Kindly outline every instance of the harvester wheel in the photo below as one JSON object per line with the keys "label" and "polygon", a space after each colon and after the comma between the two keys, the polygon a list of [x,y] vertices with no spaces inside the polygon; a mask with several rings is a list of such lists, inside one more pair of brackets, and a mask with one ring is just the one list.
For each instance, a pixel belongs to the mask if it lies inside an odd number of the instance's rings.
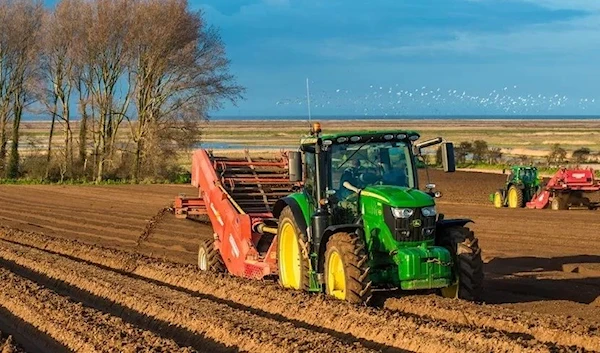
{"label": "harvester wheel", "polygon": [[481,250],[478,244],[478,240],[472,231],[465,227],[450,227],[443,230],[438,242],[440,246],[444,246],[451,252],[454,263],[454,269],[453,273],[459,278],[456,284],[441,290],[442,297],[457,298],[473,301],[479,301],[481,297],[484,276],[483,271],[483,262],[481,256]]}
{"label": "harvester wheel", "polygon": [[198,253],[198,266],[201,271],[226,272],[226,267],[222,258],[218,250],[214,248],[213,240],[204,240],[200,242]]}
{"label": "harvester wheel", "polygon": [[494,200],[493,198],[494,204],[494,206],[497,208],[502,208],[504,205],[504,199],[502,194],[500,191],[496,191],[494,195]]}
{"label": "harvester wheel", "polygon": [[567,198],[560,195],[555,195],[557,196],[554,196],[551,202],[551,209],[554,210],[564,210],[568,209]]}
{"label": "harvester wheel", "polygon": [[279,280],[280,285],[286,288],[301,290],[309,290],[309,255],[308,242],[306,238],[300,230],[296,222],[291,208],[287,206],[282,211],[279,218],[278,235],[278,249],[277,254],[278,258]]}
{"label": "harvester wheel", "polygon": [[369,279],[368,257],[365,245],[360,236],[354,233],[339,232],[332,235],[327,244],[327,248],[325,254],[325,275],[326,293],[338,299],[344,300],[353,303],[368,303],[372,295],[372,283]]}
{"label": "harvester wheel", "polygon": [[514,185],[509,188],[507,197],[508,199],[508,207],[511,208],[519,208],[523,207],[524,203],[524,199],[523,190]]}

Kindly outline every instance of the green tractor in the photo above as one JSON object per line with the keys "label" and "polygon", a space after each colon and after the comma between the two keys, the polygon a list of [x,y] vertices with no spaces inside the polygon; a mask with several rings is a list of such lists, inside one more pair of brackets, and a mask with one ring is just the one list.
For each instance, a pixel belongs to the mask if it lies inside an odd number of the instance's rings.
{"label": "green tractor", "polygon": [[446,219],[436,211],[435,198],[441,196],[433,184],[428,184],[424,191],[420,191],[416,165],[422,148],[442,144],[444,168],[448,172],[454,172],[454,147],[440,138],[418,143],[419,134],[413,131],[372,131],[351,133],[321,134],[320,125],[314,124],[310,134],[301,140],[300,152],[290,152],[290,181],[302,182],[302,189],[278,201],[273,208],[273,215],[279,219],[277,234],[279,282],[283,287],[314,292],[324,292],[333,297],[355,303],[368,303],[374,288],[413,290],[434,290],[443,296],[476,301],[480,299],[483,279],[483,264],[477,238],[466,226],[471,219]]}
{"label": "green tractor", "polygon": [[496,208],[508,207],[511,208],[520,208],[525,207],[527,201],[530,201],[538,191],[541,183],[538,174],[537,168],[532,166],[512,166],[504,187],[493,194],[490,195],[490,200]]}

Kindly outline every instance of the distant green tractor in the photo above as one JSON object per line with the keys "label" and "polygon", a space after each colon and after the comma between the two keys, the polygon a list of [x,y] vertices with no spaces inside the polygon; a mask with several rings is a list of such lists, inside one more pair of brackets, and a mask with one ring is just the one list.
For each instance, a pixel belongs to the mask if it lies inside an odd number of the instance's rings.
{"label": "distant green tractor", "polygon": [[490,200],[496,208],[508,207],[511,208],[518,208],[525,207],[526,202],[531,200],[537,192],[540,186],[540,181],[538,175],[538,171],[536,167],[526,166],[512,166],[510,173],[507,178],[504,188],[500,189],[490,196]]}

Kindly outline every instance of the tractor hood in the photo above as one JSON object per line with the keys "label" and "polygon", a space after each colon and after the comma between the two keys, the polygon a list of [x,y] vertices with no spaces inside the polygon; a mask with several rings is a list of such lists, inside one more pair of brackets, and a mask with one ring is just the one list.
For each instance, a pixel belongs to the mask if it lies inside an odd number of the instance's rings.
{"label": "tractor hood", "polygon": [[370,186],[366,188],[361,192],[361,196],[366,197],[373,197],[381,202],[394,207],[409,207],[411,208],[433,206],[435,203],[433,198],[425,192],[415,189],[404,187],[385,185],[378,185],[374,186]]}

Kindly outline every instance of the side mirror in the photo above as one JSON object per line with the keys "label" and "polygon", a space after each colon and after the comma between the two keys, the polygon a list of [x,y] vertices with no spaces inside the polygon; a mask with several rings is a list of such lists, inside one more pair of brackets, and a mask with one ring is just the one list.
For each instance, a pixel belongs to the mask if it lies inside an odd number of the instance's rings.
{"label": "side mirror", "polygon": [[444,142],[446,143],[442,143],[441,147],[442,151],[442,161],[443,167],[445,172],[455,172],[455,157],[453,143],[449,142]]}
{"label": "side mirror", "polygon": [[298,182],[302,181],[303,175],[303,171],[302,156],[301,152],[297,151],[289,151],[288,154],[289,182]]}

